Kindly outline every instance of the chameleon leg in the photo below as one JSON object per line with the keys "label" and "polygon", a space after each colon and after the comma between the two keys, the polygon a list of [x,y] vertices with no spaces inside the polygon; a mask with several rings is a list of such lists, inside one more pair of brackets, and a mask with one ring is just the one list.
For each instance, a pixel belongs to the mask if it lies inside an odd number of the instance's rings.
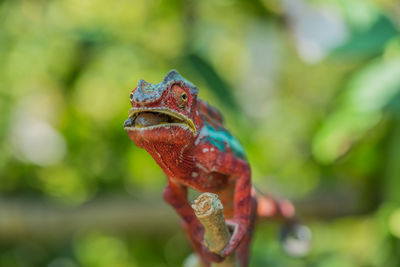
{"label": "chameleon leg", "polygon": [[237,158],[232,154],[225,154],[220,152],[216,152],[215,159],[212,166],[208,166],[205,164],[208,168],[224,175],[228,175],[230,179],[236,181],[233,189],[234,193],[233,198],[233,217],[226,220],[226,223],[235,228],[234,229],[230,241],[221,253],[221,255],[226,256],[232,254],[239,245],[249,228],[251,219],[251,175],[250,168],[247,162],[241,159]]}
{"label": "chameleon leg", "polygon": [[194,213],[187,200],[187,188],[178,184],[168,181],[168,186],[164,189],[163,196],[164,200],[174,208],[174,209],[179,215],[185,223],[189,224],[189,225],[198,221]]}
{"label": "chameleon leg", "polygon": [[193,210],[190,206],[187,200],[187,188],[181,185],[168,180],[168,186],[164,190],[163,196],[166,202],[170,204],[181,217],[183,226],[192,245],[198,255],[201,255],[203,262],[207,264],[212,261],[219,261],[223,259],[215,254],[208,251],[202,243],[204,234],[204,230],[203,227],[195,215]]}
{"label": "chameleon leg", "polygon": [[[204,234],[204,230],[202,226],[197,227],[198,230],[193,231],[192,228],[194,226],[189,226],[189,225],[183,222],[182,221],[182,225],[185,232],[190,242],[192,247],[197,255],[202,261],[205,267],[209,267],[210,266],[210,262],[203,256],[203,249],[202,244],[197,241],[199,237],[203,238]],[[199,235],[197,236],[194,235]]]}
{"label": "chameleon leg", "polygon": [[249,258],[249,254],[252,236],[253,236],[253,231],[257,213],[257,202],[256,198],[252,197],[251,204],[251,218],[250,226],[248,231],[241,242],[240,243],[239,247],[236,249],[237,257],[239,264],[240,267],[246,267],[248,266]]}

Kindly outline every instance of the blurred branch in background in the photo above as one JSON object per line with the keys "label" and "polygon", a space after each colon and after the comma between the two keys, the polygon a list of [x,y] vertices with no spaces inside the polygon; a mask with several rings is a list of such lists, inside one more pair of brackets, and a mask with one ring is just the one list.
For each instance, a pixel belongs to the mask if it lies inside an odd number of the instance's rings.
{"label": "blurred branch in background", "polygon": [[[179,226],[178,218],[175,215],[163,202],[155,203],[141,203],[130,198],[105,198],[93,200],[89,203],[76,207],[69,208],[64,206],[45,203],[39,200],[25,199],[8,200],[2,199],[0,202],[0,234],[1,240],[17,241],[28,238],[45,239],[65,239],[75,232],[82,230],[102,229],[116,233],[135,232],[159,232],[160,234],[176,230]],[[162,221],[162,227],[159,226]]]}
{"label": "blurred branch in background", "polygon": [[[117,233],[138,232],[165,233],[179,229],[179,220],[173,211],[163,202],[138,201],[128,197],[120,198],[104,198],[96,199],[77,207],[68,207],[61,205],[51,204],[35,199],[0,199],[0,234],[1,240],[16,241],[27,238],[50,239],[63,239],[78,231],[94,229],[100,229]],[[302,217],[316,219],[332,219],[349,215],[362,214],[366,211],[357,209],[355,192],[337,193],[323,194],[295,202],[298,212]],[[159,226],[162,221],[162,227]]]}

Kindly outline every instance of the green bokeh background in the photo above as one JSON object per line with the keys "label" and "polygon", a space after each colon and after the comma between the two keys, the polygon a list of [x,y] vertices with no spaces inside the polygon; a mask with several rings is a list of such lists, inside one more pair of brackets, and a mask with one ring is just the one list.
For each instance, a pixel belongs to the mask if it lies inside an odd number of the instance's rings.
{"label": "green bokeh background", "polygon": [[279,226],[275,222],[259,224],[253,245],[251,266],[313,266],[328,267],[377,266],[400,266],[400,5],[397,0],[171,0],[0,0],[0,266],[96,267],[105,266],[179,266],[191,252],[173,210],[161,201],[165,181],[162,172],[149,156],[130,141],[122,127],[129,108],[129,94],[140,78],[158,83],[172,67],[199,87],[201,97],[221,110],[231,131],[245,147],[252,168],[254,184],[263,191],[292,199],[296,203],[301,219],[312,229],[313,239],[309,255],[299,258],[288,257],[278,243]]}

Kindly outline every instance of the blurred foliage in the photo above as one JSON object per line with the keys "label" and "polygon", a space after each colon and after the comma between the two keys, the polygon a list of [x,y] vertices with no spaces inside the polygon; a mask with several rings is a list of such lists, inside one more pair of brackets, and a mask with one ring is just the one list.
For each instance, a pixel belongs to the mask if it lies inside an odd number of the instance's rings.
{"label": "blurred foliage", "polygon": [[[225,116],[228,127],[244,145],[253,171],[254,183],[262,190],[301,201],[310,200],[311,212],[303,218],[313,231],[314,241],[309,256],[302,258],[291,258],[284,254],[276,239],[278,228],[272,224],[260,224],[257,230],[252,255],[252,266],[366,266],[400,266],[400,3],[396,0],[220,0],[216,1],[150,0],[2,0],[0,4],[0,191],[2,198],[25,198],[72,207],[106,196],[124,196],[136,199],[160,199],[165,180],[159,168],[147,154],[130,141],[122,127],[129,108],[128,95],[140,78],[156,83],[172,68],[177,69],[200,88],[200,96],[219,108]],[[47,240],[18,239],[13,241],[0,237],[0,266],[98,267],[104,266],[179,266],[191,251],[180,230],[160,236],[135,230],[122,234],[95,229],[77,231],[72,237]],[[324,219],[317,211],[323,209],[330,219]]]}

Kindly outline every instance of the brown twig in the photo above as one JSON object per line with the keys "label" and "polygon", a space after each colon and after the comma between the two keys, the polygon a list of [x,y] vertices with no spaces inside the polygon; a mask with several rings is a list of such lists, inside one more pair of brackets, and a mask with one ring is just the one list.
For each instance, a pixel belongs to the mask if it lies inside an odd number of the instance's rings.
{"label": "brown twig", "polygon": [[[229,241],[230,237],[229,229],[225,223],[225,219],[223,213],[223,207],[217,195],[210,193],[203,193],[195,200],[192,206],[194,210],[197,217],[204,227],[205,231],[204,238],[204,242],[207,248],[212,252],[218,254],[222,251]],[[212,266],[215,267],[235,267],[235,256],[233,255],[226,258],[223,262],[219,263],[213,263]]]}

